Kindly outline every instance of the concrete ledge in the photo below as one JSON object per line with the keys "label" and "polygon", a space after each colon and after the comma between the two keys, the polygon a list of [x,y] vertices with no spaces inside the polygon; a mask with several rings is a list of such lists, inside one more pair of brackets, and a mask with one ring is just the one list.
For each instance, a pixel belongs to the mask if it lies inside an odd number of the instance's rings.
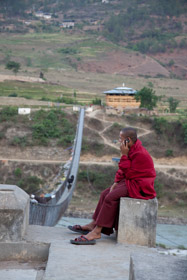
{"label": "concrete ledge", "polygon": [[142,252],[140,253],[132,254],[130,259],[130,263],[129,280],[173,280],[180,280],[186,280],[187,272],[187,259],[174,256],[167,256],[156,253],[146,253]]}
{"label": "concrete ledge", "polygon": [[50,244],[48,243],[39,243],[13,242],[9,242],[11,243],[5,242],[7,243],[0,243],[0,261],[14,261],[12,260],[21,261],[46,261],[48,258]]}
{"label": "concrete ledge", "polygon": [[144,246],[154,247],[156,243],[156,233],[157,213],[158,203],[156,198],[149,200],[136,199],[123,197],[120,200],[120,208],[119,221],[117,241],[120,243],[129,244],[134,244]]}

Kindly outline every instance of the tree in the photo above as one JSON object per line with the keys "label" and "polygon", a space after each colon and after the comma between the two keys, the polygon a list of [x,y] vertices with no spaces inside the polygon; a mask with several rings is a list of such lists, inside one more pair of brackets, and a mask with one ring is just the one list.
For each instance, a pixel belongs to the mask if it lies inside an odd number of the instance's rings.
{"label": "tree", "polygon": [[152,89],[145,87],[143,88],[139,91],[138,92],[135,96],[136,101],[140,101],[140,107],[147,108],[148,110],[152,110],[157,104],[158,98],[155,94],[155,91]]}
{"label": "tree", "polygon": [[176,109],[180,101],[172,97],[170,97],[168,98],[169,106],[170,113],[172,113],[176,112]]}
{"label": "tree", "polygon": [[21,64],[14,61],[9,61],[6,65],[6,69],[11,70],[16,74],[19,70],[21,66],[19,65]]}

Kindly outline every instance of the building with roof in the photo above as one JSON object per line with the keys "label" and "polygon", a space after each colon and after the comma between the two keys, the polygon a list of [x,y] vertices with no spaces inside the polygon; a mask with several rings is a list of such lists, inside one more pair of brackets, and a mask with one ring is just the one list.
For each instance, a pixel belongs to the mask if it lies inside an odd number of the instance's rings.
{"label": "building with roof", "polygon": [[135,98],[135,96],[137,93],[137,91],[131,88],[126,87],[122,86],[124,87],[118,87],[108,91],[103,92],[106,96],[106,104],[107,106],[116,108],[120,107],[125,108],[137,108],[140,106],[140,102],[137,102]]}
{"label": "building with roof", "polygon": [[75,21],[73,20],[64,20],[61,24],[60,26],[64,28],[70,28],[70,29],[74,27],[75,25]]}

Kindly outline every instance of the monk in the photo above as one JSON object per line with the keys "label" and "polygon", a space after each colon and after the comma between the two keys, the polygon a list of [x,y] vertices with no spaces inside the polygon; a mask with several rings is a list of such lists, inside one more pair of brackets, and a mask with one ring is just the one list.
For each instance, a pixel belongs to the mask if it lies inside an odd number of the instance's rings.
{"label": "monk", "polygon": [[141,141],[137,137],[136,129],[128,127],[121,130],[119,137],[121,156],[119,163],[119,167],[116,173],[114,182],[111,187],[107,188],[102,192],[91,223],[87,224],[84,226],[76,225],[67,227],[73,231],[84,235],[69,241],[73,244],[82,245],[95,244],[97,239],[101,238],[101,233],[109,235],[113,233],[113,229],[117,230],[118,228],[119,205],[120,197],[127,197],[139,199],[153,199],[156,195],[154,188],[154,182],[156,175],[152,158],[146,149],[142,145]]}

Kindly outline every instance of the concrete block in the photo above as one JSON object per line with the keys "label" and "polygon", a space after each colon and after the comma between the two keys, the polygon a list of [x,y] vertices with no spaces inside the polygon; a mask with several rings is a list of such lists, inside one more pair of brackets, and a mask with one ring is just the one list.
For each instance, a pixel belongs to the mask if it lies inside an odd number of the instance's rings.
{"label": "concrete block", "polygon": [[22,261],[26,262],[35,261],[45,261],[48,259],[50,243],[34,242],[28,242],[22,241],[20,242],[0,242],[0,262],[3,261],[17,261],[22,262]]}
{"label": "concrete block", "polygon": [[14,185],[1,185],[0,183],[0,242],[18,241],[22,240],[27,230],[28,225],[29,221],[29,212],[30,202],[29,195],[21,189],[18,187]]}
{"label": "concrete block", "polygon": [[157,215],[158,203],[156,198],[149,200],[136,199],[128,198],[120,198],[120,209],[119,218],[118,233],[117,240],[119,243],[132,244],[141,245],[143,246],[154,247],[156,243],[156,231]]}
{"label": "concrete block", "polygon": [[135,253],[131,255],[130,261],[129,280],[169,280],[173,279],[177,280],[186,280],[187,272],[187,259],[182,257],[170,256],[162,255],[156,252],[154,253],[145,253],[141,252],[143,253]]}

